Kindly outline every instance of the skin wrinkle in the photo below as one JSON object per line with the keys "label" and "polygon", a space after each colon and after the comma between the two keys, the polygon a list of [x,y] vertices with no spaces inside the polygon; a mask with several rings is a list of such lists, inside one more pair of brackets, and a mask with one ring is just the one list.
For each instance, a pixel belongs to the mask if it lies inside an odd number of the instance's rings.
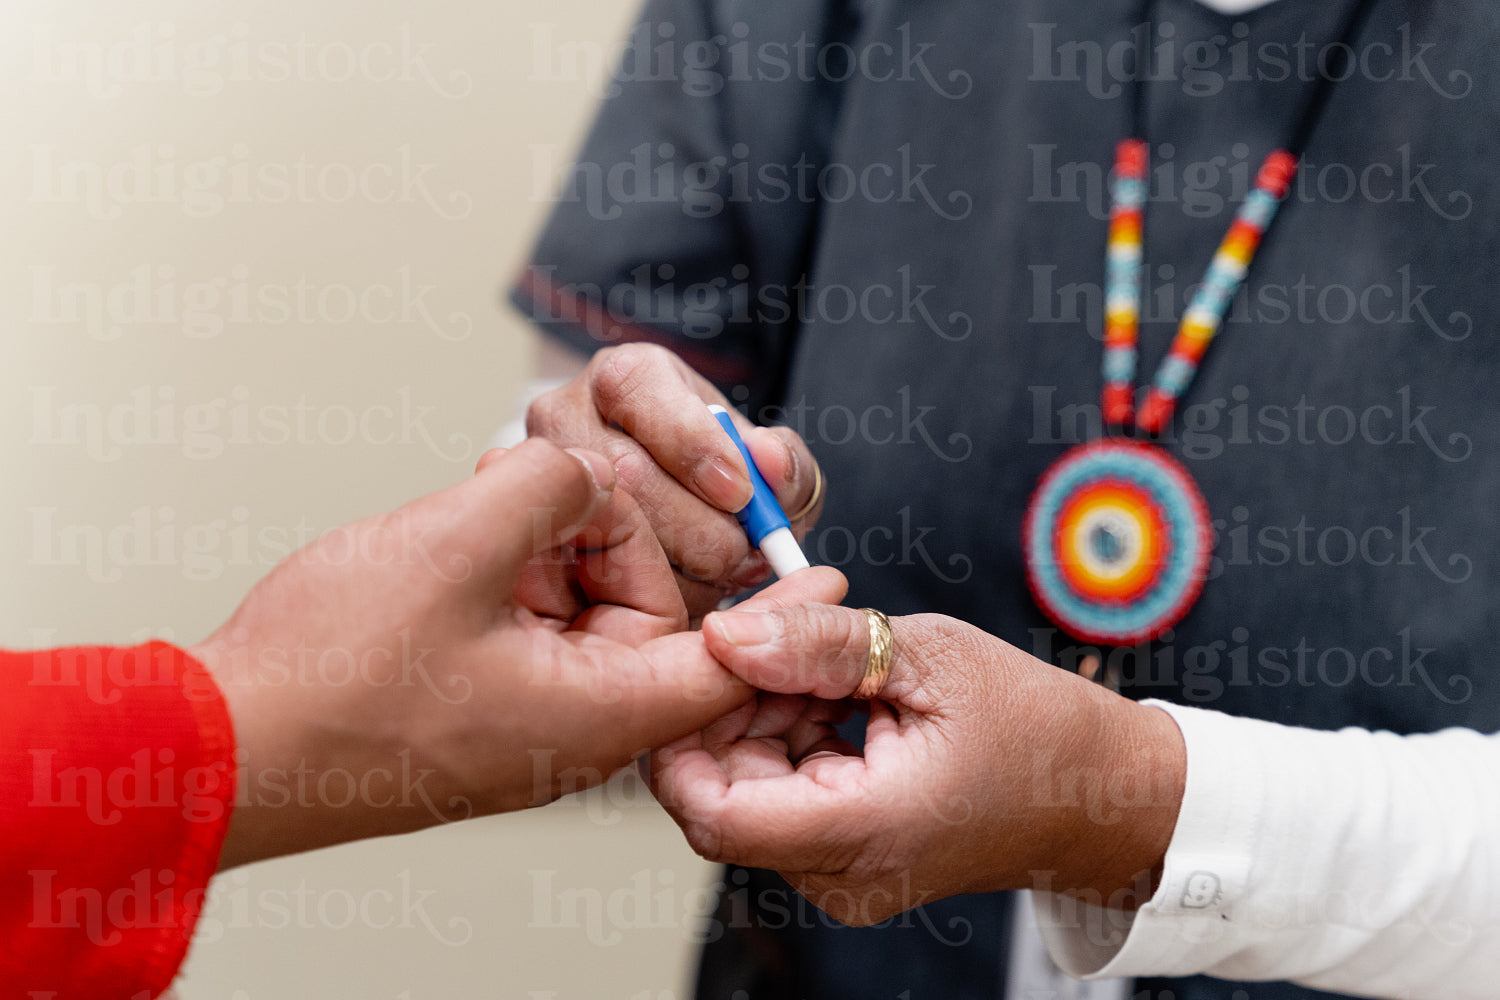
{"label": "skin wrinkle", "polygon": [[[870,704],[863,756],[818,755],[798,764],[789,759],[802,717],[787,719],[783,704],[764,696],[761,716],[745,715],[701,741],[691,772],[663,760],[652,776],[670,812],[722,830],[719,859],[776,870],[789,880],[819,890],[815,900],[848,923],[873,923],[924,898],[1031,885],[1033,871],[1051,870],[1065,887],[1119,897],[1162,856],[1174,822],[1175,799],[1156,802],[1151,770],[1181,766],[1155,746],[1163,713],[1134,704],[1056,668],[1029,659],[998,640],[942,616],[920,615],[893,620],[899,652],[887,690]],[[769,642],[733,646],[718,626],[706,630],[707,650],[745,680],[775,692],[848,696],[864,669],[869,619],[851,608],[805,607],[774,614]],[[1064,799],[1038,798],[1032,764],[997,719],[1036,727],[1039,752],[1051,751],[1047,772],[1064,780]],[[1148,808],[1138,828],[1110,825],[1102,831],[1091,814],[1098,788],[1119,797],[1109,808]],[[767,730],[781,723],[790,738],[787,757],[771,762]],[[1080,798],[1065,787],[1076,777],[1092,791]],[[697,811],[693,796],[712,796],[714,809]],[[1143,741],[1152,749],[1142,760],[1125,760]],[[965,667],[976,662],[995,665],[977,674]],[[920,677],[909,659],[920,652]]]}
{"label": "skin wrinkle", "polygon": [[[654,365],[645,355],[663,349],[654,347],[643,349],[638,345],[626,345],[615,352],[601,353],[591,380],[591,387],[601,415],[607,421],[625,427],[625,422],[619,418],[621,411],[635,415],[641,394],[654,398],[656,394],[650,391]],[[702,458],[708,453],[701,448],[696,451],[689,450],[683,463],[685,469],[697,465],[692,457]],[[654,443],[651,437],[633,433],[631,437],[649,447]],[[659,426],[669,428],[673,425],[662,422]]]}
{"label": "skin wrinkle", "polygon": [[[710,383],[665,349],[655,345],[633,344],[602,349],[583,365],[573,381],[536,399],[527,410],[528,433],[543,434],[563,445],[585,447],[602,453],[621,469],[623,488],[636,494],[673,567],[692,623],[711,612],[723,597],[762,583],[770,570],[753,551],[735,519],[713,503],[700,499],[692,477],[703,457],[713,455],[740,466],[738,455],[703,405],[708,402],[728,403]],[[758,430],[729,408],[783,506],[796,497],[812,497],[813,460],[800,438],[788,430]],[[816,519],[810,515],[793,528],[801,538]],[[780,454],[768,444],[773,438],[781,445]]]}
{"label": "skin wrinkle", "polygon": [[[701,396],[697,386],[691,384],[673,364],[675,358],[666,349],[653,345],[623,345],[617,352],[601,352],[599,367],[591,383],[598,410],[605,419],[617,424],[634,439],[644,444],[653,455],[666,451],[673,456],[674,469],[669,469],[679,480],[690,479],[702,462],[719,454],[711,444],[714,439],[680,423],[683,419],[707,429],[706,420],[710,420],[705,409],[701,417],[673,414],[673,420],[661,419],[664,408],[653,383],[655,373],[664,366],[677,376],[678,382],[673,387],[696,396]],[[654,428],[656,433],[642,433],[648,428]]]}
{"label": "skin wrinkle", "polygon": [[[1035,726],[1056,767],[1098,785],[1114,763],[1100,764],[1124,732],[1145,740],[1138,707],[1032,660],[1010,646],[952,619],[928,615],[898,620],[896,659],[884,697],[871,703],[864,758],[815,753],[794,761],[795,750],[838,747],[809,716],[811,706],[761,697],[653,759],[653,788],[663,774],[670,780],[662,798],[709,857],[797,874],[794,868],[824,870],[815,882],[799,877],[848,918],[871,923],[888,907],[912,905],[911,898],[1028,884],[1030,867],[1063,842],[1089,854],[1062,862],[1063,880],[1086,890],[1094,876],[1110,891],[1124,876],[1107,862],[1131,863],[1166,845],[1111,835],[1109,857],[1102,859],[1086,808],[1037,800],[1027,759],[1018,757],[1002,724]],[[673,562],[691,571],[709,568],[692,559],[748,544],[734,521],[673,478],[667,470],[696,469],[704,437],[665,434],[648,409],[698,413],[699,403],[719,396],[661,349],[630,349],[614,360],[596,354],[593,371],[562,401],[590,406],[652,446],[623,463],[627,482],[646,494],[647,515]],[[847,698],[865,669],[869,620],[850,609],[800,609],[777,617],[783,635],[771,643],[734,648],[721,628],[704,626],[706,649],[758,688]],[[762,453],[779,496],[810,495],[812,466],[788,432],[753,432],[746,439]],[[849,892],[894,892],[907,899],[855,899]],[[618,398],[634,379],[646,379],[651,388]],[[677,489],[694,497],[679,508],[666,502],[681,499]],[[1133,775],[1117,775],[1134,798]],[[1101,716],[1113,715],[1120,731],[1108,729]],[[683,532],[688,523],[706,525],[705,532]],[[601,437],[619,442],[623,435],[611,428]],[[784,445],[781,455],[768,446],[772,436]],[[690,618],[706,609],[707,603],[690,606]]]}
{"label": "skin wrinkle", "polygon": [[[538,395],[529,405],[525,416],[528,435],[548,437],[560,441],[589,441],[598,437],[598,433],[609,426],[593,406],[576,406],[571,401],[571,396],[579,391],[571,383]],[[610,454],[596,445],[593,449],[610,458]]]}
{"label": "skin wrinkle", "polygon": [[[917,718],[950,719],[950,706],[964,703],[966,695],[973,691],[975,682],[958,671],[937,679],[918,665],[927,660],[939,661],[955,655],[962,662],[984,662],[985,650],[960,630],[949,626],[950,620],[937,615],[909,615],[911,626],[894,624],[896,656],[903,656],[903,647],[921,650],[922,660],[908,656],[903,662],[906,668],[899,677],[893,676],[886,686],[892,699],[897,700]],[[913,631],[922,628],[934,628],[934,634],[919,644],[902,639],[902,633],[909,628]],[[868,634],[860,641],[858,663],[868,654]]]}
{"label": "skin wrinkle", "polygon": [[[746,702],[754,692],[707,655],[701,634],[675,632],[687,614],[675,582],[637,506],[596,486],[613,480],[601,456],[580,458],[546,441],[530,441],[484,460],[473,478],[390,515],[370,518],[313,542],[258,583],[227,624],[189,651],[217,680],[235,726],[244,799],[235,810],[220,858],[220,868],[365,837],[407,832],[458,818],[518,809],[601,780],[643,748],[679,739]],[[837,571],[819,567],[776,585],[760,602],[839,601],[848,585]],[[314,783],[327,774],[376,783],[347,803],[299,796],[290,807],[272,784],[288,775]],[[545,617],[575,601],[579,573],[599,605],[570,622]],[[347,663],[370,683],[341,683],[322,674],[322,662]],[[472,558],[464,574],[445,574],[454,553]],[[570,537],[583,545],[613,544],[585,555],[570,546]],[[538,606],[523,600],[529,587]],[[586,623],[600,634],[576,631]]]}

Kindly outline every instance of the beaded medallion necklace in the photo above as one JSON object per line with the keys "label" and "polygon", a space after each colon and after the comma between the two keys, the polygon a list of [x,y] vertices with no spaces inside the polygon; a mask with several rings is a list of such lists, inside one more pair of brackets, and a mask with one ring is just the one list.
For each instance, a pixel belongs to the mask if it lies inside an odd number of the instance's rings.
{"label": "beaded medallion necklace", "polygon": [[1029,503],[1022,531],[1028,582],[1037,604],[1063,630],[1084,641],[1117,647],[1153,640],[1180,621],[1201,594],[1213,546],[1213,531],[1202,494],[1189,472],[1154,439],[1168,427],[1288,191],[1302,155],[1337,80],[1346,78],[1353,41],[1374,3],[1357,0],[1331,56],[1307,97],[1288,146],[1269,153],[1258,170],[1255,184],[1220,243],[1137,412],[1135,387],[1143,277],[1143,223],[1149,160],[1144,108],[1153,0],[1143,0],[1131,96],[1133,137],[1118,143],[1111,183],[1111,210],[1107,245],[1102,408],[1106,437],[1071,448],[1045,471]]}

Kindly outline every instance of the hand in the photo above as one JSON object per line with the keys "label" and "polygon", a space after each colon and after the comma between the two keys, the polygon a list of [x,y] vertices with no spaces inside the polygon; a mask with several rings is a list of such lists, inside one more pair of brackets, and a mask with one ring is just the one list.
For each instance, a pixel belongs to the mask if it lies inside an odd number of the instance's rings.
{"label": "hand", "polygon": [[1132,703],[954,619],[931,615],[892,619],[896,653],[880,699],[871,702],[862,756],[832,730],[865,672],[869,633],[866,615],[853,609],[811,605],[778,611],[718,613],[706,617],[702,633],[709,651],[738,677],[768,692],[706,728],[651,754],[651,786],[697,852],[712,860],[776,870],[812,902],[848,925],[867,926],[909,908],[955,894],[1035,887],[1067,892],[1122,908],[1146,900],[1171,836],[1186,777],[1182,737],[1167,713]]}
{"label": "hand", "polygon": [[[735,411],[714,387],[668,350],[643,343],[599,350],[580,377],[533,402],[527,414],[527,433],[604,454],[615,466],[625,489],[637,499],[673,566],[691,617],[697,621],[725,596],[763,583],[770,570],[731,515],[750,501],[751,487],[742,457],[704,405],[713,402]],[[736,413],[734,417],[760,471],[787,512],[800,511],[814,495],[816,463],[802,439],[788,428],[756,428]],[[817,520],[822,501],[792,526],[800,538]]]}
{"label": "hand", "polygon": [[[682,633],[687,614],[664,556],[631,497],[615,487],[614,471],[599,455],[569,453],[538,439],[484,458],[476,475],[462,484],[325,536],[287,559],[251,591],[232,619],[191,652],[210,668],[224,693],[236,732],[239,791],[220,868],[368,836],[411,831],[442,822],[536,805],[602,780],[648,748],[704,725],[751,697],[751,691],[708,656],[698,633]],[[845,581],[833,570],[801,572],[761,595],[761,602],[841,599]]]}

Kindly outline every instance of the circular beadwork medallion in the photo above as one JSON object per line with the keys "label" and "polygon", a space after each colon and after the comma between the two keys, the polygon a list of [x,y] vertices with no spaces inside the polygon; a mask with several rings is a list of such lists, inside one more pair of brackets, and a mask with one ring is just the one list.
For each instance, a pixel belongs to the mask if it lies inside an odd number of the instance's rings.
{"label": "circular beadwork medallion", "polygon": [[1196,600],[1208,570],[1213,538],[1206,505],[1196,485],[1182,465],[1156,445],[1124,438],[1111,438],[1072,448],[1046,471],[1030,501],[1022,533],[1029,585],[1038,604],[1063,630],[1084,641],[1108,645],[1131,645],[1157,637],[1179,621]]}

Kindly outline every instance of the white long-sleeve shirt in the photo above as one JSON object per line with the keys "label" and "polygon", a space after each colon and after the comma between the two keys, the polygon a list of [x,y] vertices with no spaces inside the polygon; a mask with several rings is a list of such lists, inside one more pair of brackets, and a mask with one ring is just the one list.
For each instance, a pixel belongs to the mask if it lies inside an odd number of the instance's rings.
{"label": "white long-sleeve shirt", "polygon": [[1500,997],[1500,737],[1459,729],[1405,737],[1357,729],[1324,733],[1150,701],[1175,717],[1187,744],[1187,772],[1184,798],[1158,890],[1136,914],[1098,908],[1048,894],[1036,893],[1038,916],[1049,951],[1062,970],[1082,978],[1204,973],[1239,980],[1290,979],[1320,989],[1405,1000],[1476,1000]]}

